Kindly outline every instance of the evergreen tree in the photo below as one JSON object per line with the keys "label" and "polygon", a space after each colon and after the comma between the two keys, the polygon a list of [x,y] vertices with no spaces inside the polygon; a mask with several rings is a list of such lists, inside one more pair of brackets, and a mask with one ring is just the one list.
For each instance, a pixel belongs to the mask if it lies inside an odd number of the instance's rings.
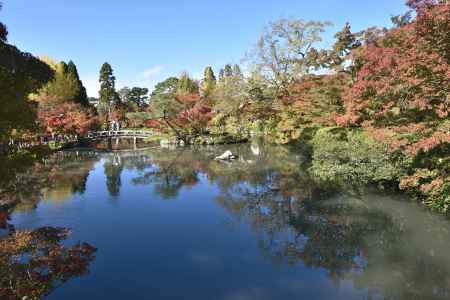
{"label": "evergreen tree", "polygon": [[357,34],[352,33],[350,24],[347,22],[342,30],[335,34],[336,41],[332,48],[331,55],[330,54],[331,60],[331,67],[343,65],[346,59],[349,54],[350,56],[351,51],[361,46],[361,42],[357,39]]}
{"label": "evergreen tree", "polygon": [[0,22],[0,125],[0,154],[6,154],[9,150],[8,142],[10,137],[14,135],[26,131],[36,129],[36,107],[29,99],[29,94],[35,92],[46,83],[53,78],[54,70],[37,58],[27,53],[22,52],[14,46],[6,44],[7,34],[6,26]]}
{"label": "evergreen tree", "polygon": [[227,64],[220,70],[219,75],[219,81],[223,81],[224,79],[229,78],[234,76],[235,71],[240,73],[240,69],[238,65],[232,66],[231,64]]}
{"label": "evergreen tree", "polygon": [[232,68],[231,64],[226,64],[224,70],[224,77],[232,77],[233,75],[233,66]]}
{"label": "evergreen tree", "polygon": [[219,72],[219,81],[222,81],[223,80],[225,76],[225,72],[223,68],[221,68]]}
{"label": "evergreen tree", "polygon": [[[7,37],[8,33],[6,25],[4,25],[1,21],[0,24],[0,41],[5,42],[7,41]],[[0,1],[0,11],[2,8],[2,4]]]}
{"label": "evergreen tree", "polygon": [[31,96],[31,99],[38,101],[38,102],[50,100],[57,100],[62,102],[69,101],[73,101],[79,93],[80,88],[76,76],[72,73],[68,71],[68,65],[64,62],[55,62],[49,58],[45,58],[44,63],[54,70],[54,75],[52,80],[50,81],[39,90],[37,94]]}
{"label": "evergreen tree", "polygon": [[124,103],[128,103],[130,100],[130,96],[131,90],[128,86],[121,88],[117,93],[120,98],[121,102]]}
{"label": "evergreen tree", "polygon": [[100,94],[99,103],[101,106],[102,113],[106,113],[106,110],[110,109],[112,105],[116,104],[118,102],[118,96],[115,90],[115,78],[113,74],[113,69],[109,63],[105,62],[101,67],[99,80],[100,86],[99,96]]}
{"label": "evergreen tree", "polygon": [[175,77],[171,77],[157,84],[156,85],[151,95],[150,102],[150,106],[151,110],[156,117],[162,117],[165,113],[172,116],[178,113],[182,108],[181,104],[175,100],[178,87],[179,83],[179,79]]}
{"label": "evergreen tree", "polygon": [[82,81],[81,81],[78,73],[77,68],[73,61],[69,61],[67,65],[66,72],[73,75],[76,79],[78,84],[79,89],[78,93],[75,97],[75,102],[79,103],[84,106],[88,106],[89,104],[86,89],[83,85]]}
{"label": "evergreen tree", "polygon": [[63,61],[62,60],[59,64],[60,69],[63,74],[68,74],[68,65]]}
{"label": "evergreen tree", "polygon": [[207,97],[214,91],[216,84],[216,78],[214,73],[211,67],[209,66],[205,69],[204,73],[204,77],[202,87],[203,94],[206,98]]}
{"label": "evergreen tree", "polygon": [[7,41],[7,37],[8,33],[6,26],[2,23],[0,21],[0,41],[5,42]]}
{"label": "evergreen tree", "polygon": [[412,22],[413,14],[414,13],[410,10],[405,13],[406,14],[392,16],[391,18],[391,22],[392,22],[394,26],[398,28],[409,24]]}
{"label": "evergreen tree", "polygon": [[137,108],[142,109],[147,105],[148,95],[149,90],[147,88],[133,87],[130,91],[128,95],[128,99],[129,101],[137,106]]}
{"label": "evergreen tree", "polygon": [[178,92],[184,94],[198,93],[199,89],[197,82],[190,78],[190,77],[187,72],[183,72],[180,77],[178,84]]}
{"label": "evergreen tree", "polygon": [[238,64],[234,64],[232,70],[232,72],[234,77],[243,78],[243,75],[239,65]]}

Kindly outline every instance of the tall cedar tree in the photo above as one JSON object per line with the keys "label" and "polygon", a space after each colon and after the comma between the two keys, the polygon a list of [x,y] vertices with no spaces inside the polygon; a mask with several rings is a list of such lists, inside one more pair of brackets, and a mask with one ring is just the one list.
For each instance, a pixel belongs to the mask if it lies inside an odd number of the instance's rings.
{"label": "tall cedar tree", "polygon": [[40,89],[37,95],[33,95],[33,99],[39,102],[58,99],[61,101],[75,101],[78,94],[79,94],[80,88],[76,75],[69,71],[68,66],[65,62],[56,63],[47,59],[47,61],[43,61],[48,64],[55,71],[53,79]]}
{"label": "tall cedar tree", "polygon": [[99,96],[100,94],[99,102],[103,105],[109,107],[114,104],[117,99],[117,94],[115,88],[115,77],[113,74],[113,69],[109,63],[105,62],[102,66],[100,71],[100,75],[99,79],[100,87]]}
{"label": "tall cedar tree", "polygon": [[86,89],[83,85],[78,73],[77,68],[73,61],[69,61],[67,65],[66,72],[71,74],[76,78],[79,87],[77,95],[75,97],[75,102],[79,103],[84,106],[88,106],[89,104]]}
{"label": "tall cedar tree", "polygon": [[214,73],[211,67],[209,66],[205,69],[204,73],[204,77],[202,86],[203,90],[204,97],[207,98],[211,95],[214,90],[216,86],[216,78]]}

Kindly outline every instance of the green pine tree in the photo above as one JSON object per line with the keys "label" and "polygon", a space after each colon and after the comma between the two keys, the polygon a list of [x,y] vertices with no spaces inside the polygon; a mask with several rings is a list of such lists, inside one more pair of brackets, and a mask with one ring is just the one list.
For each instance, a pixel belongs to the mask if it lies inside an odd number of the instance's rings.
{"label": "green pine tree", "polygon": [[234,64],[232,69],[232,73],[234,77],[241,78],[243,78],[243,74],[241,70],[239,65],[235,64]]}
{"label": "green pine tree", "polygon": [[233,66],[232,68],[231,64],[226,64],[224,70],[224,77],[232,77],[233,75]]}
{"label": "green pine tree", "polygon": [[100,109],[103,114],[107,112],[117,101],[118,96],[115,89],[115,78],[113,74],[113,69],[109,63],[105,62],[101,67],[99,81],[100,85],[99,98]]}
{"label": "green pine tree", "polygon": [[182,105],[175,99],[177,90],[178,89],[179,79],[175,77],[170,77],[156,85],[151,95],[150,102],[151,111],[154,115],[154,117],[159,118],[166,114],[170,116],[175,115],[181,111]]}
{"label": "green pine tree", "polygon": [[209,66],[205,69],[204,73],[204,77],[202,87],[204,97],[206,97],[210,96],[213,92],[215,88],[216,84],[216,78],[214,73],[211,67]]}
{"label": "green pine tree", "polygon": [[198,93],[199,89],[197,82],[190,78],[190,77],[187,72],[183,72],[180,77],[178,84],[178,92],[182,93],[183,94]]}
{"label": "green pine tree", "polygon": [[76,65],[72,62],[74,61],[70,61],[67,65],[66,72],[71,74],[76,78],[78,85],[79,89],[77,95],[76,95],[74,100],[82,105],[87,106],[89,105],[86,89],[83,85],[83,84],[79,76]]}
{"label": "green pine tree", "polygon": [[223,68],[221,68],[219,72],[219,81],[222,81],[223,80],[225,76],[225,72]]}
{"label": "green pine tree", "polygon": [[49,62],[43,61],[48,64],[48,66],[54,70],[54,75],[52,80],[50,81],[38,91],[37,95],[32,96],[32,99],[42,99],[46,98],[61,101],[73,101],[79,93],[80,88],[76,76],[72,73],[68,71],[68,65],[64,62]]}

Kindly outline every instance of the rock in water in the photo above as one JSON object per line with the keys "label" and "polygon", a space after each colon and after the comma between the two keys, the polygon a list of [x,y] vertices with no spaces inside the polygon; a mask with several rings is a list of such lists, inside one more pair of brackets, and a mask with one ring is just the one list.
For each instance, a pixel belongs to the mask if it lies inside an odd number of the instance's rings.
{"label": "rock in water", "polygon": [[237,158],[237,156],[233,155],[234,154],[230,151],[229,150],[225,151],[222,155],[216,157],[215,160],[232,160]]}
{"label": "rock in water", "polygon": [[251,144],[253,145],[251,145],[251,149],[252,153],[256,156],[259,156],[260,154],[260,149],[258,145]]}

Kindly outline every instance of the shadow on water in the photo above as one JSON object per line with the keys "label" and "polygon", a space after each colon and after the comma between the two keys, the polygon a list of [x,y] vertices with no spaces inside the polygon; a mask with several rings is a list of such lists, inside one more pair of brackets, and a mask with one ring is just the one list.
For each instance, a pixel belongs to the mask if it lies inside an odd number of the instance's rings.
{"label": "shadow on water", "polygon": [[[260,253],[275,266],[288,266],[293,269],[303,267],[313,270],[324,270],[331,281],[338,285],[351,280],[355,289],[364,292],[364,299],[450,299],[450,223],[445,219],[423,210],[399,196],[349,190],[337,190],[318,183],[308,174],[306,157],[287,148],[260,144],[220,147],[199,147],[176,149],[154,149],[150,151],[100,153],[92,152],[61,152],[29,167],[30,171],[1,182],[2,200],[5,204],[8,192],[20,190],[8,203],[15,203],[8,212],[0,216],[0,225],[7,229],[7,218],[12,209],[33,209],[39,201],[61,202],[70,199],[71,195],[85,193],[87,177],[94,168],[102,168],[106,189],[111,197],[121,198],[124,170],[131,173],[130,184],[136,188],[152,186],[152,191],[162,199],[173,199],[183,195],[184,189],[207,184],[217,187],[217,192],[213,197],[215,203],[232,217],[234,222],[247,224],[255,235]],[[38,229],[3,236],[0,249],[0,273],[5,280],[0,280],[0,294],[37,286],[34,281],[45,279],[46,287],[55,281],[64,282],[72,277],[84,274],[93,258],[94,248],[87,244],[78,244],[72,248],[57,250],[68,233],[63,229]],[[226,149],[231,149],[239,158],[229,163],[212,160]],[[28,263],[13,261],[16,253],[26,253],[30,258]],[[46,273],[35,273],[34,266],[39,270],[46,269]],[[36,291],[42,294],[48,293],[51,289]],[[31,270],[31,278],[24,276]],[[22,190],[24,184],[30,188]],[[11,279],[16,285],[10,286]],[[54,270],[47,266],[56,266]]]}

